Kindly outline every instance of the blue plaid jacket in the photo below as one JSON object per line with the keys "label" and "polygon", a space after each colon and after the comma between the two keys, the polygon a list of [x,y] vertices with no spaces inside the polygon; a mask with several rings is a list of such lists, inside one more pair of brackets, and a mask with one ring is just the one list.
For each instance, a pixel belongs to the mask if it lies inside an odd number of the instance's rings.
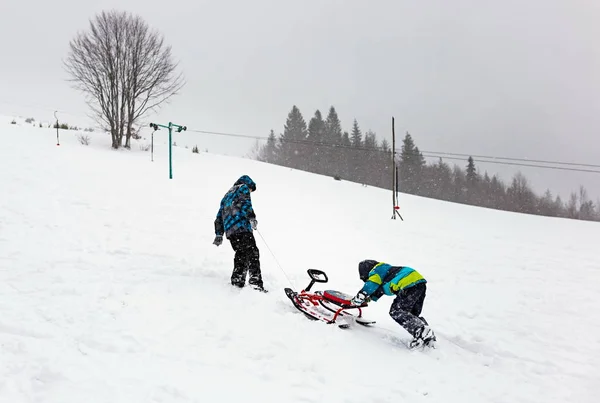
{"label": "blue plaid jacket", "polygon": [[216,235],[224,235],[228,238],[234,234],[242,232],[252,232],[250,220],[256,218],[252,205],[250,193],[256,189],[256,185],[252,179],[247,175],[243,175],[238,179],[221,200],[219,209],[214,223]]}

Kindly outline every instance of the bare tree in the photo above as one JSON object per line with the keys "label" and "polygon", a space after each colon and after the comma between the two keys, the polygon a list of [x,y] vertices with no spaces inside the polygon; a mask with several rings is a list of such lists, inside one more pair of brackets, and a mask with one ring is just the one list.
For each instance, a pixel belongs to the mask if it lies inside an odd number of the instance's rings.
{"label": "bare tree", "polygon": [[567,213],[567,217],[575,219],[578,218],[578,197],[576,192],[571,192],[570,197],[570,198],[566,207]]}
{"label": "bare tree", "polygon": [[145,113],[158,107],[178,92],[184,85],[182,74],[176,74],[177,64],[172,61],[171,47],[165,45],[162,35],[155,31],[151,31],[149,27],[140,17],[124,12],[113,11],[103,12],[90,21],[89,31],[79,33],[70,43],[70,50],[64,65],[76,87],[86,94],[88,103],[101,124],[107,126],[111,132],[113,148],[120,148],[124,134],[126,138],[125,147],[129,148],[133,126]]}
{"label": "bare tree", "polygon": [[583,185],[580,185],[579,192],[579,206],[581,210],[581,206],[582,206],[588,202],[588,195],[587,191]]}
{"label": "bare tree", "polygon": [[511,186],[507,190],[507,195],[508,195],[514,211],[525,213],[531,213],[535,212],[536,198],[532,190],[526,177],[519,171],[513,177]]}

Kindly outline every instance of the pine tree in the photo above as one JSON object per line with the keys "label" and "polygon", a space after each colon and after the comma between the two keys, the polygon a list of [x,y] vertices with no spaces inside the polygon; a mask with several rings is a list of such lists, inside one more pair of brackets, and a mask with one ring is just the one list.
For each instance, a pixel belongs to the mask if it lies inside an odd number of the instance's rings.
{"label": "pine tree", "polygon": [[381,157],[377,142],[376,133],[369,129],[365,134],[361,156],[361,161],[363,176],[363,180],[367,183],[375,184],[378,180],[379,176],[379,168],[378,161]]}
{"label": "pine tree", "polygon": [[452,171],[450,167],[447,163],[443,162],[441,157],[438,162],[434,167],[435,176],[434,183],[434,187],[435,191],[434,194],[436,198],[444,200],[453,200],[453,188]]}
{"label": "pine tree", "polygon": [[307,157],[308,163],[308,170],[315,173],[324,174],[324,166],[327,150],[327,146],[324,145],[325,141],[325,124],[320,110],[316,110],[314,115],[310,120],[308,128],[309,154]]}
{"label": "pine tree", "polygon": [[362,146],[362,134],[357,121],[358,120],[354,119],[353,124],[351,136],[351,142],[352,146],[358,148]]}
{"label": "pine tree", "polygon": [[342,130],[341,123],[335,108],[331,106],[325,122],[325,141],[328,145],[326,152],[324,154],[325,156],[323,168],[325,174],[333,176],[338,175],[342,165],[342,156],[340,153],[340,147],[335,147],[341,145],[342,141]]}
{"label": "pine tree", "polygon": [[264,149],[263,156],[266,162],[274,164],[278,164],[277,157],[278,157],[277,140],[273,129],[272,128],[268,137],[267,142]]}
{"label": "pine tree", "polygon": [[389,152],[391,151],[391,147],[387,139],[384,138],[381,143],[381,150],[384,152]]}
{"label": "pine tree", "polygon": [[339,153],[341,159],[342,171],[342,177],[345,179],[352,179],[353,162],[351,156],[352,149],[351,144],[351,140],[348,132],[344,130],[342,137],[341,147]]}
{"label": "pine tree", "polygon": [[381,151],[377,153],[377,164],[379,167],[379,171],[378,180],[376,183],[377,186],[388,189],[391,189],[392,174],[392,157],[391,148],[389,143],[386,138],[383,138],[379,147]]}
{"label": "pine tree", "polygon": [[453,196],[452,201],[460,203],[465,203],[466,199],[466,194],[467,190],[466,183],[466,178],[465,173],[459,166],[455,164],[452,171],[453,191]]}
{"label": "pine tree", "polygon": [[362,133],[356,119],[354,119],[350,139],[352,148],[348,154],[349,156],[349,172],[351,176],[351,180],[361,183],[365,183],[367,165],[366,165],[364,159],[366,152],[362,149],[363,145]]}
{"label": "pine tree", "polygon": [[343,134],[340,120],[338,116],[337,112],[333,106],[331,106],[325,123],[325,127],[326,137],[327,141],[333,144],[337,145],[341,144]]}
{"label": "pine tree", "polygon": [[289,113],[284,128],[284,132],[280,138],[280,158],[281,164],[292,168],[305,169],[304,159],[307,154],[307,147],[306,143],[307,137],[307,130],[306,123],[299,109],[294,105],[292,109]]}
{"label": "pine tree", "polygon": [[405,136],[401,150],[400,178],[404,189],[408,193],[416,194],[419,188],[421,177],[420,179],[422,168],[424,167],[425,163],[423,156],[414,142],[411,135],[407,132]]}
{"label": "pine tree", "polygon": [[466,178],[468,183],[472,185],[474,185],[476,182],[478,178],[473,158],[470,156],[468,159],[468,163],[466,171]]}
{"label": "pine tree", "polygon": [[473,158],[470,156],[468,159],[468,163],[466,169],[467,195],[467,203],[477,205],[481,203],[481,196],[479,192],[478,184],[479,180],[479,176],[478,176]]}

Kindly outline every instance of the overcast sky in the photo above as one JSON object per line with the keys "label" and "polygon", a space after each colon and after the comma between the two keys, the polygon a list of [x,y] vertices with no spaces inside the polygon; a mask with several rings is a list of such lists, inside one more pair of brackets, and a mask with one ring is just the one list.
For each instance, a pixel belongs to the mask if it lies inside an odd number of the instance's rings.
{"label": "overcast sky", "polygon": [[[63,110],[62,120],[77,122],[89,112],[82,96],[69,86],[61,62],[67,53],[69,40],[99,11],[115,8],[134,12],[164,34],[188,82],[179,96],[150,119],[165,123],[171,120],[193,129],[267,136],[271,128],[281,133],[291,105],[298,105],[307,122],[317,108],[325,113],[334,104],[347,131],[355,117],[363,130],[373,129],[380,138],[390,138],[391,115],[396,117],[396,132],[400,138],[408,130],[422,150],[452,152],[600,164],[600,0],[463,0],[393,1],[323,0],[183,1],[101,0],[86,3],[79,0],[28,1],[0,0],[0,51],[0,114],[36,115],[37,119],[50,118],[54,109]],[[521,168],[538,190],[548,187],[565,195],[583,183],[594,198],[600,197],[600,174]],[[232,155],[246,154],[251,142],[198,134],[199,147]],[[488,164],[480,168],[501,173],[507,182],[515,168]]]}

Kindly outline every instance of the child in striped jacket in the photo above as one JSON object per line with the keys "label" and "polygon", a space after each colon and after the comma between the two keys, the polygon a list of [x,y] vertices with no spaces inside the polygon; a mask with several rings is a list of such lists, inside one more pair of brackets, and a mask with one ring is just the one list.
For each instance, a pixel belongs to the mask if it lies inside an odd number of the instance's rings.
{"label": "child in striped jacket", "polygon": [[372,260],[364,260],[359,263],[359,277],[365,284],[351,302],[355,305],[360,305],[369,300],[377,301],[382,295],[395,296],[389,311],[390,316],[414,337],[410,347],[425,345],[433,347],[433,344],[436,340],[434,333],[424,318],[420,316],[426,294],[426,281],[420,273],[411,267],[403,266],[393,266],[389,264]]}

